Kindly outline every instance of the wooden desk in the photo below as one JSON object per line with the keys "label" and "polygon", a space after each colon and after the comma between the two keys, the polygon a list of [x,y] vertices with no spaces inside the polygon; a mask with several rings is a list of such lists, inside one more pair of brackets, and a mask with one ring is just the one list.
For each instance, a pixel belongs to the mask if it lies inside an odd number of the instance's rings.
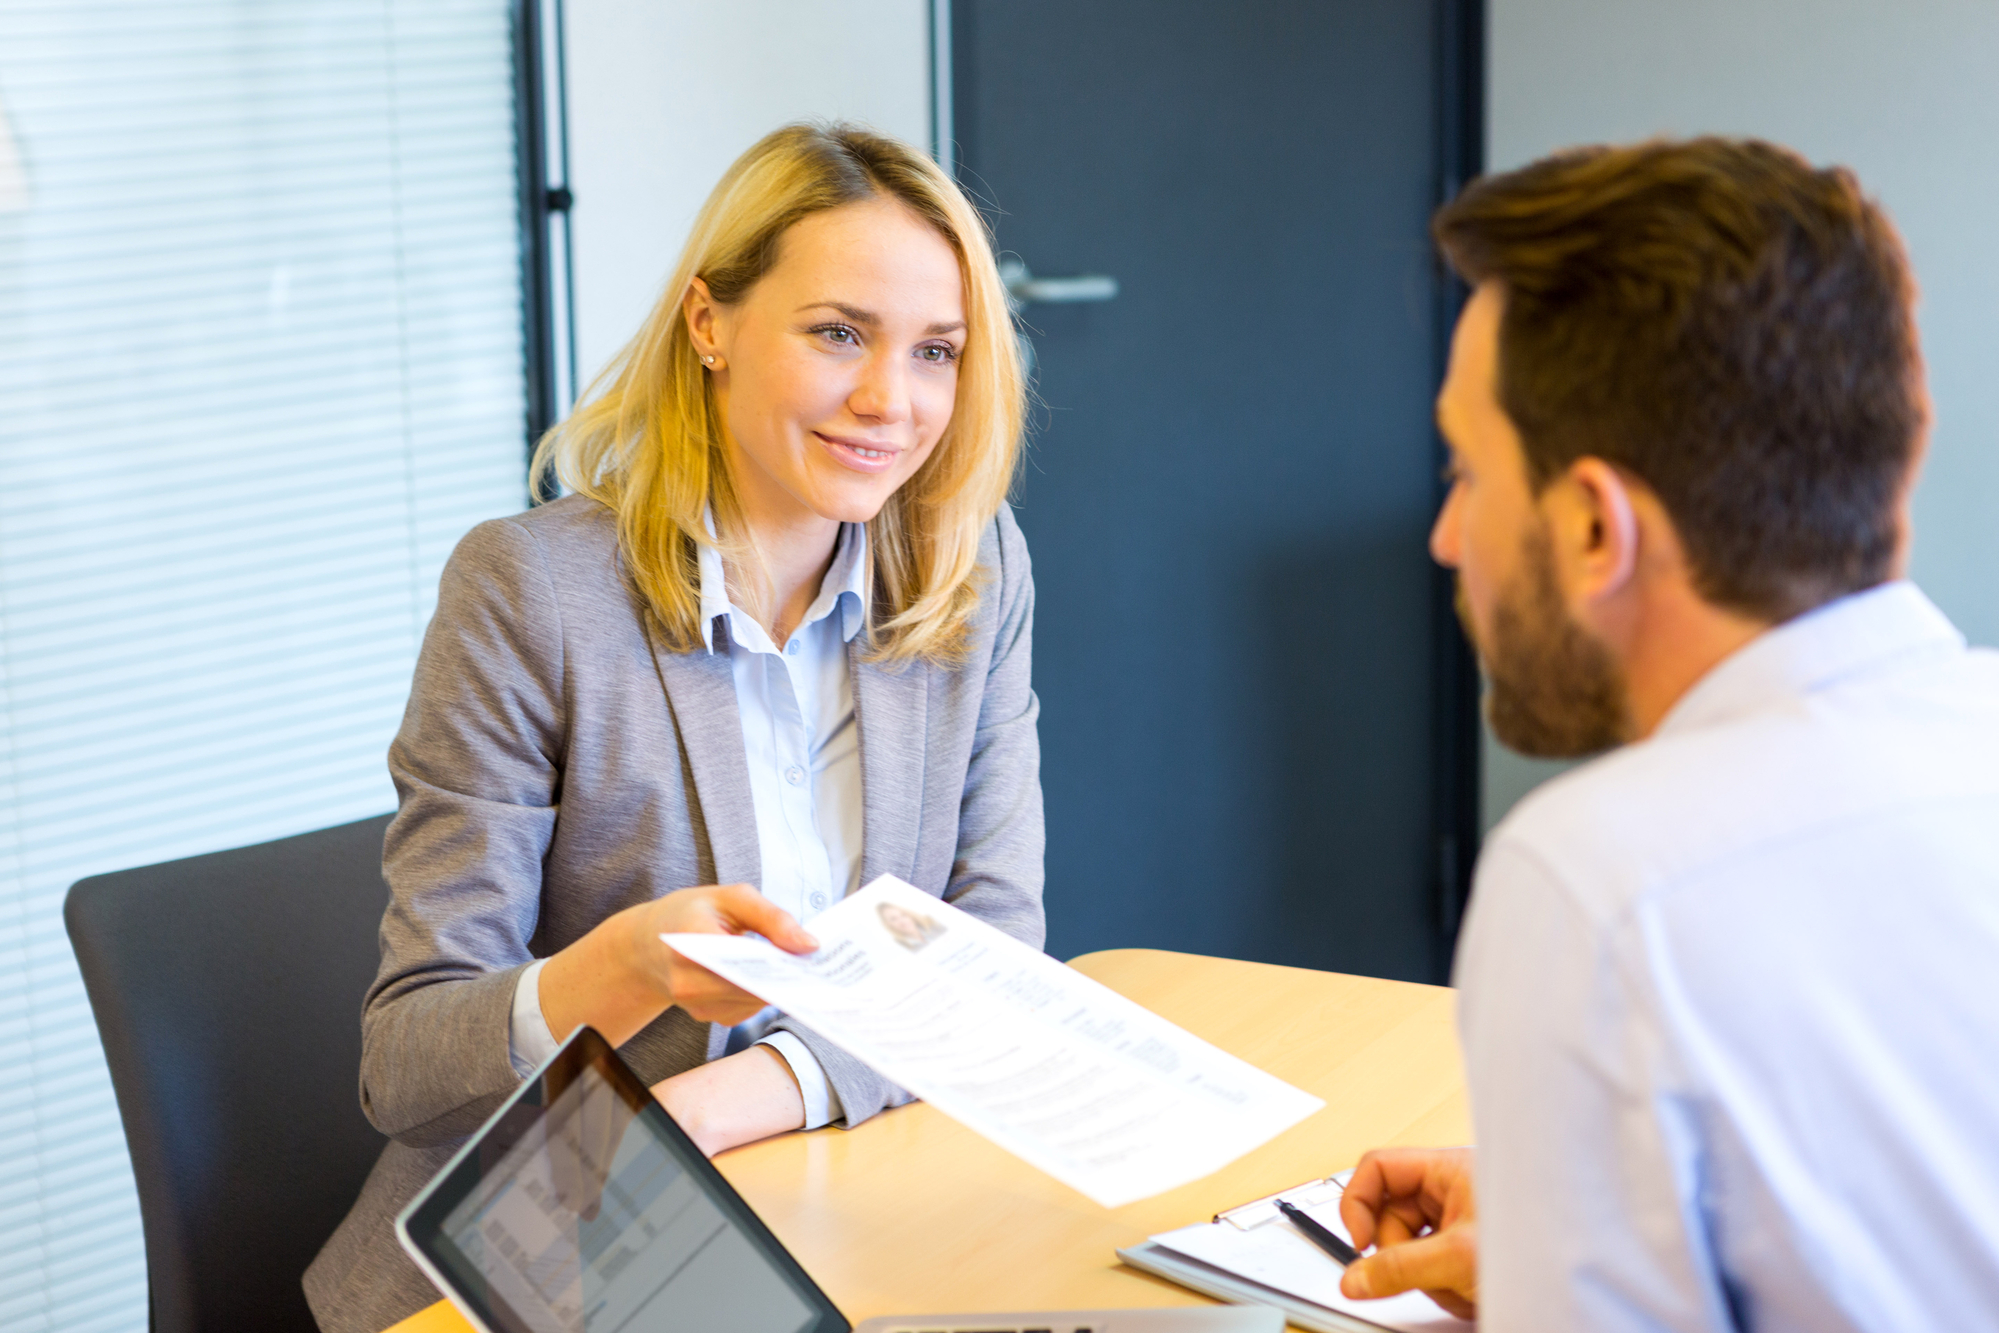
{"label": "wooden desk", "polygon": [[[1116,950],[1074,959],[1077,969],[1253,1064],[1326,1100],[1326,1109],[1223,1170],[1187,1186],[1114,1210],[1101,1208],[921,1103],[885,1113],[855,1130],[790,1134],[720,1155],[715,1163],[851,1321],[901,1312],[996,1309],[1141,1307],[1208,1303],[1207,1298],[1121,1265],[1113,1252],[1150,1234],[1207,1218],[1222,1208],[1343,1169],[1375,1145],[1468,1143],[1471,1136],[1449,990],[1442,988],[1150,950]],[[388,1333],[466,1333],[466,1324],[441,1301]]]}

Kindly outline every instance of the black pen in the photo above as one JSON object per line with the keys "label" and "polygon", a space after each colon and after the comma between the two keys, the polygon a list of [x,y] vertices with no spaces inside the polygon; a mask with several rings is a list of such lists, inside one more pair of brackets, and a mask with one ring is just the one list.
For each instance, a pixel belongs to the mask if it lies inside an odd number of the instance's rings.
{"label": "black pen", "polygon": [[1278,1206],[1281,1212],[1311,1241],[1344,1266],[1357,1262],[1362,1257],[1349,1243],[1289,1202],[1280,1200]]}

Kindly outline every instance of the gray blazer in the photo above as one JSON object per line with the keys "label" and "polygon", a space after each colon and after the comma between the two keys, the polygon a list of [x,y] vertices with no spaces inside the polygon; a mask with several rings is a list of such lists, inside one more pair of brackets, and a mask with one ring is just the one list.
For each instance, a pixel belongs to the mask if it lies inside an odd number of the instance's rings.
{"label": "gray blazer", "polygon": [[[691,885],[760,881],[758,837],[727,651],[675,653],[663,646],[618,558],[614,515],[596,501],[576,496],[472,530],[447,563],[402,726],[388,754],[400,808],[387,833],[384,868],[393,895],[381,929],[382,967],[364,1003],[360,1097],[368,1118],[390,1138],[357,1203],[303,1277],[307,1298],[326,1333],[375,1333],[438,1298],[393,1238],[393,1216],[519,1083],[509,1058],[508,1024],[517,977],[533,958],[555,953],[622,908]],[[1033,588],[1026,546],[1009,510],[1002,509],[981,543],[983,582],[969,659],[957,669],[914,664],[894,669],[862,660],[865,634],[851,645],[865,809],[862,882],[890,872],[1039,948],[1043,940],[1043,820],[1030,663]],[[648,1085],[720,1055],[726,1032],[673,1008],[629,1040],[620,1053]],[[910,1096],[810,1030],[784,1019],[822,1064],[851,1126]]]}

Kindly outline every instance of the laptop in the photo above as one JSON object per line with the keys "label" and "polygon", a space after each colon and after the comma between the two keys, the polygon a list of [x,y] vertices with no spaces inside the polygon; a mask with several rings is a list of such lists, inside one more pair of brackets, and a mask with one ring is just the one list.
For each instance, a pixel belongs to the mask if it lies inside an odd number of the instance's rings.
{"label": "laptop", "polygon": [[484,1333],[1283,1333],[1282,1312],[1251,1306],[890,1316],[852,1325],[595,1031],[582,1027],[501,1107],[396,1219],[403,1248],[472,1325]]}

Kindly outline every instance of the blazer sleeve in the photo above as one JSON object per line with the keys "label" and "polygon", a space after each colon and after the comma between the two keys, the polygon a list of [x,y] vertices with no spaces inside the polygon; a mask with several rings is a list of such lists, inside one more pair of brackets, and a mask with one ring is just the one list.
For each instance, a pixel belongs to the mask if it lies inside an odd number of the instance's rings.
{"label": "blazer sleeve", "polygon": [[[1043,892],[1045,840],[1037,726],[1038,702],[1030,685],[1034,591],[1026,544],[1008,508],[996,519],[999,601],[992,646],[958,814],[956,853],[944,899],[1039,950],[1046,940]],[[914,1101],[912,1095],[803,1024],[785,1015],[772,1026],[795,1034],[816,1057],[840,1104],[839,1124],[852,1128],[886,1108]]]}
{"label": "blazer sleeve", "polygon": [[539,917],[543,861],[555,826],[563,748],[563,645],[559,607],[535,537],[517,524],[495,519],[472,530],[458,546],[442,573],[437,610],[424,638],[404,719],[388,755],[399,803],[385,842],[384,870],[392,895],[381,929],[382,965],[364,1004],[360,1101],[372,1124],[399,1142],[422,1147],[468,1134],[519,1084],[509,1056],[508,1024],[517,976],[531,961],[529,943]]}

